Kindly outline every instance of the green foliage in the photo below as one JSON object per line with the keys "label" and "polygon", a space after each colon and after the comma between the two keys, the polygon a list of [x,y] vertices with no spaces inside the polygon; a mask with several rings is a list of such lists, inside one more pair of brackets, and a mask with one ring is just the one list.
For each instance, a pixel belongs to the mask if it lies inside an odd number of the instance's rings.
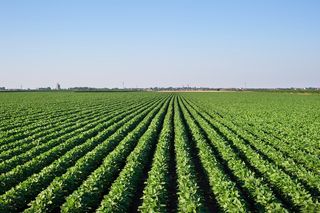
{"label": "green foliage", "polygon": [[[213,211],[232,212],[320,212],[320,145],[320,116],[320,99],[318,94],[250,92],[190,93],[154,93],[150,92],[114,93],[58,93],[0,93],[0,212],[128,212],[132,211],[149,212],[209,212]],[[205,201],[215,203],[214,207]]]}

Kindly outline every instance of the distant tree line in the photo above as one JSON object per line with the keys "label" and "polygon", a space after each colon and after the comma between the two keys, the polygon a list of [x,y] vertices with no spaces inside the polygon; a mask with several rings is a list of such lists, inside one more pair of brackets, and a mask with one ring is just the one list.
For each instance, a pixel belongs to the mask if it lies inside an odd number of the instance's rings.
{"label": "distant tree line", "polygon": [[83,91],[88,92],[111,92],[122,91],[122,92],[126,91],[130,92],[139,91],[263,91],[286,92],[320,92],[320,88],[311,87],[301,88],[293,88],[295,87],[287,88],[221,88],[199,87],[160,87],[138,88],[106,88],[84,87],[72,87],[65,89],[61,89],[59,84],[59,86],[55,89],[50,88],[52,87],[42,87],[35,89],[29,89],[31,88],[23,89],[7,89],[4,87],[0,87],[0,91],[72,91],[79,92]]}

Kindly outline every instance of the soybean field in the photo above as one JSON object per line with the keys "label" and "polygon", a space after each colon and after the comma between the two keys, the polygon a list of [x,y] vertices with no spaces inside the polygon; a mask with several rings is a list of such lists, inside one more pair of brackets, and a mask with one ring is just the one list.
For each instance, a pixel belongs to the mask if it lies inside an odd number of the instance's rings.
{"label": "soybean field", "polygon": [[172,212],[320,212],[320,95],[316,93],[236,92],[110,92],[4,92],[0,94],[0,212]]}

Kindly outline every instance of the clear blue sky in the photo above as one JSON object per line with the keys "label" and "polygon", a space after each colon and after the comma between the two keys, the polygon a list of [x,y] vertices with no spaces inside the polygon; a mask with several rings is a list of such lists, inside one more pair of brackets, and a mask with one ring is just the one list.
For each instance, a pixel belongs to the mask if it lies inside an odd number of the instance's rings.
{"label": "clear blue sky", "polygon": [[260,0],[188,1],[166,0],[132,1],[113,0],[107,1],[85,0],[0,0],[0,86],[11,88],[17,87],[32,88],[48,86],[54,87],[58,81],[63,87],[82,86],[109,87],[121,87],[123,81],[126,87],[177,86],[243,87],[246,81],[247,87],[289,87],[320,86],[320,0]]}

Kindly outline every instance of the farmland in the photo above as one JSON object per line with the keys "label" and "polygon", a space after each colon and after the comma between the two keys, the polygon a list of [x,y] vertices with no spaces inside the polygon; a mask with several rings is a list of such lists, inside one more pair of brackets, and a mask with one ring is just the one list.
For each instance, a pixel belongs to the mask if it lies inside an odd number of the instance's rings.
{"label": "farmland", "polygon": [[0,93],[0,212],[179,212],[320,212],[320,94],[300,94],[260,92],[206,93],[104,92],[95,93],[67,92],[22,92],[20,93]]}

